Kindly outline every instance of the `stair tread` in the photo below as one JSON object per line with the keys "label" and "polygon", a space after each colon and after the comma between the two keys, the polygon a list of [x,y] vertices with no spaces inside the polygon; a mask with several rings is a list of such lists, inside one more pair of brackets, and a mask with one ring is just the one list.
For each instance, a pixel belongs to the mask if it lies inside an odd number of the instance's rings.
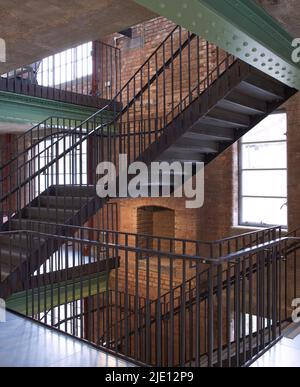
{"label": "stair tread", "polygon": [[16,246],[8,247],[10,246],[1,246],[0,249],[0,266],[6,265],[11,266],[16,266],[28,258],[28,252],[24,251],[24,248]]}
{"label": "stair tread", "polygon": [[238,113],[218,107],[216,107],[210,111],[205,117],[202,118],[205,120],[213,120],[218,121],[221,123],[223,122],[227,124],[228,122],[231,126],[238,127],[249,127],[250,123],[250,120],[248,115]]}
{"label": "stair tread", "polygon": [[[51,227],[55,227],[59,225],[55,222],[50,220],[47,220],[47,222],[42,222],[38,220],[34,219],[29,219],[23,218],[21,219],[12,219],[11,222],[12,230],[16,231],[20,230],[29,231],[35,231],[40,230],[41,233],[45,232],[41,230],[45,229],[50,226]],[[33,228],[27,227],[30,225],[34,226]]]}
{"label": "stair tread", "polygon": [[[21,246],[25,245],[25,247],[28,243],[28,235],[25,233],[21,234],[17,234],[12,236],[1,236],[0,241],[1,247],[2,245],[17,246]],[[38,243],[46,241],[46,239],[41,237],[33,237],[36,242]]]}
{"label": "stair tread", "polygon": [[42,220],[46,221],[54,219],[62,220],[70,218],[73,214],[74,216],[77,211],[76,211],[68,209],[40,207],[27,207],[24,211],[23,215],[22,216],[23,219],[31,219]]}
{"label": "stair tread", "polygon": [[195,140],[191,140],[183,138],[182,138],[169,148],[170,149],[175,151],[178,150],[196,151],[202,153],[218,153],[219,148],[218,144],[219,143],[215,141]]}
{"label": "stair tread", "polygon": [[37,207],[49,209],[58,208],[70,210],[75,211],[79,211],[81,207],[89,202],[95,198],[87,196],[79,197],[67,197],[45,196],[41,196],[38,200],[36,204]]}
{"label": "stair tread", "polygon": [[226,104],[228,108],[232,109],[236,109],[239,111],[243,111],[247,114],[253,115],[254,114],[263,114],[267,112],[267,103],[256,98],[251,97],[250,95],[244,94],[234,89],[229,93],[221,103]]}
{"label": "stair tread", "polygon": [[232,128],[215,128],[214,126],[210,127],[207,125],[202,125],[196,124],[182,136],[182,138],[187,139],[198,141],[234,141],[234,129]]}
{"label": "stair tread", "polygon": [[86,196],[93,197],[96,195],[96,191],[95,186],[90,186],[70,185],[55,185],[51,187],[51,191],[52,195],[65,196],[65,195],[69,197],[81,197]]}

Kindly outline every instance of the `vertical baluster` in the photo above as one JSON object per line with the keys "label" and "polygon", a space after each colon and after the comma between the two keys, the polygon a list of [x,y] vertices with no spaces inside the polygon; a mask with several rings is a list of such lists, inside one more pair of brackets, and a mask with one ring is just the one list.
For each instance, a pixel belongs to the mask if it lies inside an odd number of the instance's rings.
{"label": "vertical baluster", "polygon": [[[217,298],[218,302],[217,306],[218,320],[218,366],[221,367],[223,366],[223,309],[222,311],[223,305],[223,266],[224,265],[220,264],[217,267]],[[220,245],[220,257],[222,257],[222,245]]]}
{"label": "vertical baluster", "polygon": [[[134,297],[134,357],[137,359],[139,355],[139,331],[140,327],[139,310],[139,301],[138,303],[139,295],[139,264],[140,254],[136,249],[135,256],[135,283],[134,288],[135,286]],[[135,239],[135,247],[139,246],[138,234]]]}
{"label": "vertical baluster", "polygon": [[[162,281],[161,272],[161,255],[162,254],[158,253],[157,258],[157,273],[158,277],[157,278],[158,283],[157,284],[157,311],[156,315],[157,327],[157,353],[156,366],[161,368],[162,364],[162,320],[161,299],[161,279]],[[161,239],[158,239],[158,244],[157,248],[159,253],[161,250]]]}

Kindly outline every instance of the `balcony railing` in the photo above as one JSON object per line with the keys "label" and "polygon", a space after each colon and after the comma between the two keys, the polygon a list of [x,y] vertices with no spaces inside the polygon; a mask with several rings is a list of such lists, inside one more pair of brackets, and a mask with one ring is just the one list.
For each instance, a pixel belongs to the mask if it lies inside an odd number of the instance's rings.
{"label": "balcony railing", "polygon": [[[53,235],[36,231],[21,231],[1,233],[1,262],[5,262],[3,255],[8,257],[6,268],[1,267],[2,284],[6,286],[16,286],[15,294],[7,300],[9,307],[32,318],[93,344],[112,353],[119,354],[143,364],[155,366],[171,366],[222,367],[247,365],[279,339],[283,328],[291,316],[291,303],[299,289],[292,284],[287,270],[295,261],[293,247],[297,238],[276,238],[275,229],[231,238],[231,252],[222,249],[230,240],[214,242],[189,241],[61,225],[62,234],[73,236]],[[20,253],[9,256],[9,240],[20,239]],[[247,237],[247,246],[238,244]],[[219,255],[211,256],[218,251]]]}
{"label": "balcony railing", "polygon": [[116,94],[120,91],[121,85],[121,59],[120,50],[114,47],[104,43],[97,41],[87,43],[50,56],[39,61],[13,70],[1,75],[0,80],[0,90],[37,97],[77,104],[91,105],[97,107],[102,106],[99,100],[112,100]]}

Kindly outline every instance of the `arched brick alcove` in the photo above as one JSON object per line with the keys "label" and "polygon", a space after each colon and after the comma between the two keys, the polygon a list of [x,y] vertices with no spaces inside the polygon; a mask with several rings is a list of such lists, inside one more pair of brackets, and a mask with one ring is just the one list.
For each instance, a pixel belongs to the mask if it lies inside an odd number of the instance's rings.
{"label": "arched brick alcove", "polygon": [[[137,233],[142,234],[160,237],[175,238],[175,210],[164,207],[158,206],[143,206],[138,208],[137,209]],[[146,243],[146,240],[141,239],[140,243],[140,247],[142,247],[154,249],[158,249],[157,240],[152,241],[150,246],[145,245],[150,243],[148,242]],[[170,251],[170,246],[168,241],[161,240],[160,250],[165,251]]]}

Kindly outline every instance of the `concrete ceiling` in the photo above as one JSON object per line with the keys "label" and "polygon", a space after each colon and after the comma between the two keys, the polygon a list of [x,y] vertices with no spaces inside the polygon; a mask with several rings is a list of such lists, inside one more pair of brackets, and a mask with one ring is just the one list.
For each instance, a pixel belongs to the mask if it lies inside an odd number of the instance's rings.
{"label": "concrete ceiling", "polygon": [[295,37],[300,37],[300,0],[255,0],[271,15],[290,33]]}
{"label": "concrete ceiling", "polygon": [[130,0],[14,0],[0,0],[0,38],[5,39],[7,48],[7,62],[0,65],[0,72],[3,73],[25,64],[29,64],[77,44],[93,40],[100,39],[109,34],[123,30],[140,22],[153,18],[155,14]]}
{"label": "concrete ceiling", "polygon": [[5,134],[13,134],[22,133],[30,129],[35,125],[33,124],[22,124],[10,123],[0,122],[0,135]]}

